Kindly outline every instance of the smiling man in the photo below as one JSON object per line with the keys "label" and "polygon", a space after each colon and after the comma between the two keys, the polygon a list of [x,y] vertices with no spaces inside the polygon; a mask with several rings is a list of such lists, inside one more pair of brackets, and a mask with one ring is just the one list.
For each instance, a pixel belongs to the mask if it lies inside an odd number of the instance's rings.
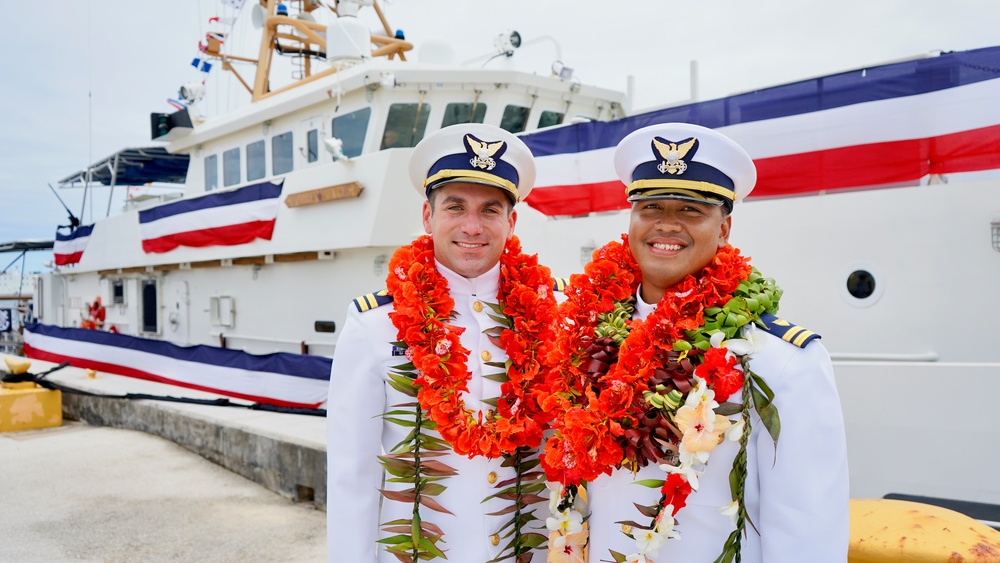
{"label": "smiling man", "polygon": [[472,563],[515,558],[520,561],[545,558],[536,548],[544,539],[544,504],[530,513],[544,485],[531,460],[542,439],[544,417],[529,390],[542,378],[542,343],[553,341],[556,307],[549,270],[522,253],[513,233],[517,218],[514,206],[530,192],[536,174],[532,155],[525,144],[503,129],[481,124],[462,124],[436,131],[416,146],[410,158],[410,177],[418,191],[427,197],[421,214],[426,235],[397,250],[390,261],[386,290],[355,299],[335,352],[328,403],[328,547],[331,561],[412,561],[436,558]]}
{"label": "smiling man", "polygon": [[632,207],[628,235],[597,250],[584,275],[571,277],[560,312],[567,318],[555,358],[563,375],[542,403],[558,409],[543,461],[550,479],[560,481],[568,498],[580,482],[588,480],[590,560],[641,562],[734,560],[738,550],[744,562],[845,561],[848,544],[848,476],[843,421],[830,358],[815,333],[775,317],[782,290],[750,266],[749,260],[728,244],[734,204],[751,192],[757,177],[753,161],[737,143],[711,129],[670,122],[641,129],[621,140],[613,160]]}

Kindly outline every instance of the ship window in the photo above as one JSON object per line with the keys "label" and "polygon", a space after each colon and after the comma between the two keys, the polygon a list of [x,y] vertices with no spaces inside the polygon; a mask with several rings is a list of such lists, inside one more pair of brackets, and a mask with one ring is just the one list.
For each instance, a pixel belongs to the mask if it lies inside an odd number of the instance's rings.
{"label": "ship window", "polygon": [[265,142],[261,140],[246,146],[247,162],[247,180],[250,181],[263,178],[266,174]]}
{"label": "ship window", "polygon": [[500,127],[505,130],[512,133],[517,133],[521,132],[525,129],[530,108],[511,105],[507,105],[501,119]]}
{"label": "ship window", "polygon": [[869,297],[875,292],[876,286],[876,282],[874,277],[870,272],[863,270],[857,270],[848,275],[847,285],[847,289],[852,296],[858,299],[864,299]]}
{"label": "ship window", "polygon": [[284,174],[293,170],[293,143],[292,132],[287,132],[272,138],[272,171],[273,175]]}
{"label": "ship window", "polygon": [[142,325],[142,331],[148,333],[154,333],[158,332],[158,319],[157,284],[156,280],[142,280],[141,290],[142,296],[142,317],[141,321]]}
{"label": "ship window", "polygon": [[429,104],[391,104],[380,149],[399,147],[413,147],[423,138],[430,110]]}
{"label": "ship window", "polygon": [[315,128],[307,132],[307,162],[315,162],[318,158],[318,132]]}
{"label": "ship window", "polygon": [[473,104],[467,103],[449,103],[445,109],[445,115],[441,127],[445,127],[456,124],[465,123],[483,123],[486,111],[486,104],[478,103]]}
{"label": "ship window", "polygon": [[332,136],[339,139],[343,142],[342,151],[346,157],[352,158],[361,155],[371,112],[371,107],[366,107],[359,110],[332,119]]}
{"label": "ship window", "polygon": [[124,280],[111,280],[111,304],[116,305],[123,305],[126,303],[125,298],[125,285]]}
{"label": "ship window", "polygon": [[322,321],[318,320],[314,322],[314,328],[315,332],[335,333],[336,329],[336,325],[334,321]]}
{"label": "ship window", "polygon": [[230,186],[240,183],[240,150],[239,147],[223,152],[223,180],[224,186]]}
{"label": "ship window", "polygon": [[538,129],[549,127],[561,124],[565,114],[551,111],[543,111],[541,114],[538,125]]}
{"label": "ship window", "polygon": [[218,155],[213,154],[204,159],[205,177],[205,191],[211,191],[218,188]]}

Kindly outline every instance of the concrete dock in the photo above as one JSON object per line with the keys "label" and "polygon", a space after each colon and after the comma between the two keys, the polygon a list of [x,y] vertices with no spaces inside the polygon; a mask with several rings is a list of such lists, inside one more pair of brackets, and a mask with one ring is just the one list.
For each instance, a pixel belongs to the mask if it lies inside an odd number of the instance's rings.
{"label": "concrete dock", "polygon": [[[325,419],[320,417],[158,401],[113,399],[64,393],[63,412],[69,420],[61,427],[0,434],[0,561],[325,561]],[[90,379],[84,370],[66,367],[46,378],[83,391],[111,395],[130,393],[211,399],[218,395],[102,373]],[[54,364],[33,361],[30,373],[40,373]]]}

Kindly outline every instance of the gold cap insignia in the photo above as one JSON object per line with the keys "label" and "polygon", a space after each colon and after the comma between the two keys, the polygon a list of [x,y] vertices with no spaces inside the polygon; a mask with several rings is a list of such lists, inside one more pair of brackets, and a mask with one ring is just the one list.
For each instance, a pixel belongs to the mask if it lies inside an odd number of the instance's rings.
{"label": "gold cap insignia", "polygon": [[486,170],[491,170],[496,166],[496,162],[492,157],[504,148],[505,141],[499,141],[490,143],[476,139],[470,135],[465,135],[465,141],[468,147],[475,156],[470,160],[470,164],[474,167]]}
{"label": "gold cap insignia", "polygon": [[668,141],[659,137],[654,137],[652,143],[656,151],[663,160],[658,164],[657,169],[663,174],[683,174],[687,168],[687,163],[682,159],[696,147],[698,142],[696,138],[690,138],[676,143]]}

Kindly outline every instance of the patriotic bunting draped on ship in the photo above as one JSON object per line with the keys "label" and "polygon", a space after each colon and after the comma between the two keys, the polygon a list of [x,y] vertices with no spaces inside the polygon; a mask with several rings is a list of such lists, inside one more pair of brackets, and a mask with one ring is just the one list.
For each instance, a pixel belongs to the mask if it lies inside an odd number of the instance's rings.
{"label": "patriotic bunting draped on ship", "polygon": [[203,345],[181,346],[167,342],[80,328],[65,328],[37,323],[25,326],[23,347],[25,356],[55,363],[69,362],[73,366],[211,392],[260,403],[289,407],[316,408],[326,400],[332,363],[330,358],[286,353],[260,355]]}
{"label": "patriotic bunting draped on ship", "polygon": [[64,234],[57,230],[53,248],[54,258],[56,266],[62,266],[76,264],[80,261],[94,226],[90,225],[78,227],[68,234]]}
{"label": "patriotic bunting draped on ship", "polygon": [[522,137],[537,158],[537,182],[526,202],[548,216],[576,215],[627,208],[624,187],[615,175],[611,155],[619,140],[638,128],[661,122],[688,122],[719,129],[746,149],[757,165],[758,181],[752,197],[779,197],[855,188],[913,185],[930,175],[1000,169],[1000,75],[1000,47],[992,47],[842,73],[724,98],[645,113],[610,122],[592,122],[536,132]]}
{"label": "patriotic bunting draped on ship", "polygon": [[139,219],[143,250],[148,253],[165,253],[180,246],[195,247],[240,245],[258,239],[271,240],[276,220],[282,184],[266,182],[248,186],[234,190],[166,204],[139,212]]}

